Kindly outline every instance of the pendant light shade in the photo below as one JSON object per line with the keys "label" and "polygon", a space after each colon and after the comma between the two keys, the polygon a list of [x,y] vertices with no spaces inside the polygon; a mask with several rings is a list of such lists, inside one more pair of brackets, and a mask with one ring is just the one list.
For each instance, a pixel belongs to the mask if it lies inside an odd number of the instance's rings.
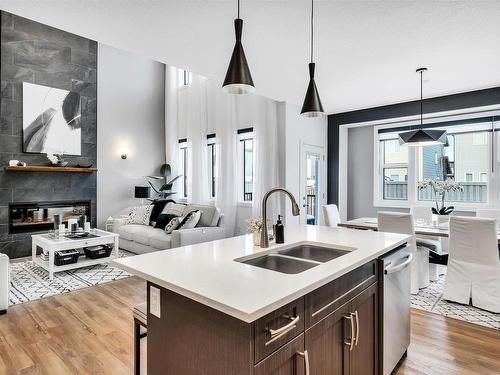
{"label": "pendant light shade", "polygon": [[315,63],[309,63],[309,71],[310,79],[306,94],[302,108],[301,113],[304,116],[313,118],[323,116],[324,112],[323,108],[315,82],[314,77]]}
{"label": "pendant light shade", "polygon": [[238,1],[238,18],[234,20],[236,41],[228,68],[223,85],[223,91],[232,94],[244,94],[251,93],[255,91],[253,80],[250,71],[241,41],[243,24],[243,20],[239,18],[239,0]]}
{"label": "pendant light shade", "polygon": [[306,93],[301,111],[301,115],[305,117],[311,118],[315,118],[323,116],[324,112],[322,104],[320,99],[318,90],[314,79],[315,67],[315,63],[313,62],[314,42],[314,0],[311,0],[311,59],[309,65],[309,76],[310,78],[308,87]]}
{"label": "pendant light shade", "polygon": [[437,130],[419,129],[405,132],[398,134],[398,139],[400,144],[405,144],[408,146],[423,146],[438,145],[442,145],[446,144],[447,140],[447,134],[445,130]]}
{"label": "pendant light shade", "polygon": [[446,130],[423,129],[423,72],[427,71],[427,68],[420,68],[415,71],[420,74],[420,86],[421,90],[420,107],[420,128],[415,130],[406,131],[398,134],[399,144],[413,147],[439,145],[447,145],[447,134]]}

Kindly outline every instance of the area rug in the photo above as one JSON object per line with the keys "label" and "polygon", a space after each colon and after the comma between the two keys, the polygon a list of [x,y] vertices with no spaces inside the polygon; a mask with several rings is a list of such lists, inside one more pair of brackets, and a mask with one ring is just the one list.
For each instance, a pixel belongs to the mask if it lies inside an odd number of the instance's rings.
{"label": "area rug", "polygon": [[412,295],[411,300],[411,307],[439,314],[448,317],[500,330],[500,315],[468,305],[464,305],[447,301],[442,299],[445,277],[445,267],[440,269],[441,273],[437,280],[431,283],[427,288],[421,289],[417,295]]}
{"label": "area rug", "polygon": [[[30,260],[29,261],[10,263],[10,279],[11,283],[10,296],[10,304],[14,305],[69,292],[76,290],[125,278],[132,276],[132,275],[118,268],[106,263],[55,273],[53,280],[49,280],[48,272],[36,265]],[[119,249],[119,257],[124,257],[136,255]]]}

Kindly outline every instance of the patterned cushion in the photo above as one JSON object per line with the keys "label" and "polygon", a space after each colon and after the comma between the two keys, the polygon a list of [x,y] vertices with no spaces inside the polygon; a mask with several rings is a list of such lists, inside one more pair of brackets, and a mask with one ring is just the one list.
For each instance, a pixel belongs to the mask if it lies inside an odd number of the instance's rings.
{"label": "patterned cushion", "polygon": [[177,228],[180,223],[180,219],[179,217],[175,217],[166,225],[165,229],[165,233],[170,234]]}
{"label": "patterned cushion", "polygon": [[190,212],[185,216],[183,217],[178,226],[176,229],[180,230],[181,229],[188,229],[196,227],[201,217],[201,211],[197,210]]}
{"label": "patterned cushion", "polygon": [[141,206],[133,207],[130,213],[129,212],[129,217],[127,221],[127,224],[132,224],[149,225],[151,213],[153,208],[152,204],[147,206]]}

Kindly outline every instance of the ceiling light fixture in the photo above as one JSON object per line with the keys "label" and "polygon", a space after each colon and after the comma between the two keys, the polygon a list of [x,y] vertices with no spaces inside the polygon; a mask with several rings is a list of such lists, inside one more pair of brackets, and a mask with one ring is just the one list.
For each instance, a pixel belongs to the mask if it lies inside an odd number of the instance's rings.
{"label": "ceiling light fixture", "polygon": [[412,130],[398,134],[399,144],[416,147],[420,146],[443,145],[447,144],[447,135],[446,130],[423,129],[423,74],[428,68],[419,68],[415,71],[420,74],[420,91],[421,95],[420,100],[420,128],[416,130]]}
{"label": "ceiling light fixture", "polygon": [[226,92],[232,94],[242,94],[253,93],[255,89],[253,81],[243,48],[241,41],[242,34],[243,20],[239,18],[240,8],[239,0],[237,0],[238,17],[234,20],[236,39],[235,45],[222,88]]}
{"label": "ceiling light fixture", "polygon": [[313,56],[314,48],[314,0],[311,0],[311,57],[309,65],[309,71],[310,79],[305,98],[303,104],[302,108],[301,113],[304,117],[313,118],[321,117],[324,113],[324,112],[317,88],[314,80],[315,64],[313,61],[314,55]]}

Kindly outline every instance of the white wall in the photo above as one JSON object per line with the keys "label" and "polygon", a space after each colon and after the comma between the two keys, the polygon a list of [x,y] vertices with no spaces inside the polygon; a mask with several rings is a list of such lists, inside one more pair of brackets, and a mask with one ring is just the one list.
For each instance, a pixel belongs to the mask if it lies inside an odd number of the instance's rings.
{"label": "white wall", "polygon": [[[294,195],[298,201],[299,205],[302,211],[302,201],[300,197],[300,189],[301,183],[300,179],[301,149],[302,145],[306,144],[320,146],[324,148],[325,156],[327,151],[327,116],[318,119],[305,118],[300,115],[300,107],[286,102],[285,107],[285,124],[284,128],[285,134],[285,185]],[[299,218],[291,216],[291,204],[287,198],[286,209],[284,215],[288,224],[293,223],[299,223]],[[326,179],[323,179],[323,186],[324,190],[326,194]],[[327,168],[326,159],[324,163],[324,168]]]}
{"label": "white wall", "polygon": [[[165,123],[164,100],[165,65],[99,43],[98,52],[98,69],[97,146],[98,164],[97,187],[97,225],[102,227],[107,217],[115,214],[124,207],[139,204],[138,200],[134,198],[134,186],[146,184],[144,176],[156,173],[160,165],[165,162]],[[129,156],[123,161],[120,156],[125,151]]]}

